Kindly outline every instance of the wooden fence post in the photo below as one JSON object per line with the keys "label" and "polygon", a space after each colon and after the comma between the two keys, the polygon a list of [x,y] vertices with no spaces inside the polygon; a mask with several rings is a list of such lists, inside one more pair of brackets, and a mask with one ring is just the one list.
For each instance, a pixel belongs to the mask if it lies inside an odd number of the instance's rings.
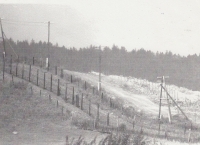
{"label": "wooden fence post", "polygon": [[101,102],[103,102],[103,92],[101,95]]}
{"label": "wooden fence post", "polygon": [[29,83],[31,80],[31,66],[30,64],[29,71]]}
{"label": "wooden fence post", "polygon": [[37,78],[36,83],[38,87],[38,79],[39,73],[39,69],[37,69]]}
{"label": "wooden fence post", "polygon": [[55,66],[55,75],[57,75],[57,66]]}
{"label": "wooden fence post", "polygon": [[12,56],[11,54],[10,65],[10,74],[12,74]]}
{"label": "wooden fence post", "polygon": [[57,109],[59,105],[58,100],[57,99]]}
{"label": "wooden fence post", "polygon": [[5,66],[5,58],[3,53],[3,80],[4,82],[4,78]]}
{"label": "wooden fence post", "polygon": [[86,82],[85,80],[85,86],[84,84],[85,87],[85,91],[87,89]]}
{"label": "wooden fence post", "polygon": [[43,85],[43,89],[45,89],[45,85],[46,77],[46,72],[44,72],[44,78]]}
{"label": "wooden fence post", "polygon": [[169,131],[165,130],[165,139],[169,138],[168,137],[168,132]]}
{"label": "wooden fence post", "polygon": [[112,107],[112,99],[110,97],[110,107]]}
{"label": "wooden fence post", "polygon": [[71,84],[73,82],[72,78],[72,74],[71,77]]}
{"label": "wooden fence post", "polygon": [[20,61],[19,58],[19,54],[17,57],[17,63],[21,62]]}
{"label": "wooden fence post", "polygon": [[93,96],[94,94],[94,85],[93,87]]}
{"label": "wooden fence post", "polygon": [[66,137],[66,142],[65,140],[66,144],[67,145],[69,145],[69,140],[67,135]]}
{"label": "wooden fence post", "polygon": [[74,104],[74,86],[72,89],[72,104]]}
{"label": "wooden fence post", "polygon": [[31,85],[31,95],[33,95],[33,89]]}
{"label": "wooden fence post", "polygon": [[12,77],[12,83],[14,84],[13,74]]}
{"label": "wooden fence post", "polygon": [[33,58],[33,66],[34,64],[34,56]]}
{"label": "wooden fence post", "polygon": [[188,142],[191,142],[191,129],[189,129],[188,138]]}
{"label": "wooden fence post", "polygon": [[65,99],[67,102],[68,97],[67,99],[67,85],[66,83],[65,94]]}
{"label": "wooden fence post", "polygon": [[49,71],[50,67],[49,58],[48,58],[47,71]]}
{"label": "wooden fence post", "polygon": [[24,64],[23,62],[22,71],[22,79],[24,79]]}
{"label": "wooden fence post", "polygon": [[63,70],[62,68],[61,71],[60,77],[63,78],[64,77]]}
{"label": "wooden fence post", "polygon": [[81,101],[81,110],[83,110],[83,94],[82,92]]}
{"label": "wooden fence post", "polygon": [[49,95],[49,102],[51,102],[51,95]]}
{"label": "wooden fence post", "polygon": [[64,108],[62,105],[62,117],[64,113],[63,114],[64,110],[63,112]]}
{"label": "wooden fence post", "polygon": [[187,129],[186,123],[184,123],[184,136],[185,136]]}
{"label": "wooden fence post", "polygon": [[43,63],[43,61],[41,57],[39,60],[40,69],[41,67],[42,69]]}
{"label": "wooden fence post", "polygon": [[17,78],[18,70],[18,62],[16,65],[16,76]]}
{"label": "wooden fence post", "polygon": [[97,118],[96,116],[98,122],[99,120],[99,104],[97,104]]}
{"label": "wooden fence post", "polygon": [[57,96],[60,96],[60,80],[58,79],[57,92]]}
{"label": "wooden fence post", "polygon": [[50,90],[52,93],[52,75],[51,73],[50,82]]}
{"label": "wooden fence post", "polygon": [[76,95],[76,107],[79,108],[79,95]]}
{"label": "wooden fence post", "polygon": [[95,126],[93,126],[95,130],[97,127],[97,119],[94,118],[93,125]]}
{"label": "wooden fence post", "polygon": [[109,126],[109,113],[107,113],[107,126]]}
{"label": "wooden fence post", "polygon": [[91,99],[89,99],[89,116],[91,116]]}

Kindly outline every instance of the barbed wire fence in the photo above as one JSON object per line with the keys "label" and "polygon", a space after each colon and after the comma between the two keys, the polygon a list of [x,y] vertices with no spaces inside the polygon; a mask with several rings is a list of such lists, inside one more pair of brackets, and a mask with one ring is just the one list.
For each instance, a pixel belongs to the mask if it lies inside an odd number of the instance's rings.
{"label": "barbed wire fence", "polygon": [[[122,104],[106,95],[106,92],[102,91],[101,98],[99,98],[98,89],[91,85],[85,81],[73,75],[64,73],[63,68],[55,66],[50,68],[48,72],[42,59],[38,61],[38,58],[32,57],[32,59],[24,59],[20,57],[13,59],[12,55],[9,57],[3,57],[2,68],[3,75],[3,80],[5,80],[5,74],[10,74],[13,83],[15,77],[20,78],[26,81],[31,83],[36,86],[41,88],[40,95],[41,96],[43,90],[47,91],[53,94],[58,96],[65,101],[65,102],[75,106],[79,109],[83,111],[93,118],[93,119],[89,121],[89,125],[85,125],[85,129],[98,129],[96,128],[102,129],[103,132],[106,132],[114,130],[118,131],[120,124],[119,122],[126,124],[132,128],[131,131],[138,132],[142,130],[144,134],[155,136],[157,133],[151,133],[151,129],[158,129],[151,126],[147,127],[145,124],[141,123],[141,120],[144,119],[145,114],[139,114],[130,109],[124,108]],[[184,132],[184,136],[178,137],[183,139],[181,140],[186,140],[191,141],[191,133],[193,130],[191,125],[190,127],[186,124],[182,125]],[[104,105],[102,104],[106,104],[110,110],[116,109],[120,109],[124,114],[119,117],[114,119],[111,113],[103,109]],[[49,94],[47,97],[50,102],[55,103],[58,108],[60,107],[63,115],[66,109],[61,105],[60,101],[55,99]],[[170,131],[166,130],[166,126],[164,124],[162,129],[161,127],[161,137],[170,138]],[[189,127],[191,131],[188,132],[188,136],[185,135],[186,131]],[[157,123],[154,119],[151,123]],[[33,87],[31,90],[32,94],[34,92]],[[125,116],[130,116],[130,118],[124,117]],[[174,133],[178,136],[179,133]],[[125,118],[127,121],[123,121]],[[194,136],[192,140],[195,140]]]}

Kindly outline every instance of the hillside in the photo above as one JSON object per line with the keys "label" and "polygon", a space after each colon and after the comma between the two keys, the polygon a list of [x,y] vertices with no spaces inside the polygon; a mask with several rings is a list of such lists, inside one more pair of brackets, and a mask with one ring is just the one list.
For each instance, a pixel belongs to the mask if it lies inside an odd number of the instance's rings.
{"label": "hillside", "polygon": [[[80,129],[74,124],[72,119],[74,110],[75,111],[79,112],[79,117],[75,119],[85,120],[90,117],[79,110],[75,108],[69,104],[66,106],[64,101],[60,100],[59,103],[60,106],[56,107],[56,100],[58,99],[55,95],[51,94],[52,99],[50,103],[48,96],[49,91],[43,90],[40,96],[41,89],[27,82],[15,77],[14,84],[9,81],[13,81],[9,75],[5,76],[6,81],[2,82],[2,74],[1,72],[0,87],[0,145],[10,145],[17,144],[21,145],[30,144],[36,145],[34,144],[47,145],[45,144],[59,145],[64,145],[66,142],[66,136],[68,136],[70,141],[74,138],[78,139],[81,135],[88,143],[96,136],[101,139],[103,137],[102,134],[94,131],[93,132],[85,130]],[[62,114],[62,105],[65,106],[64,114]]]}
{"label": "hillside", "polygon": [[[159,83],[155,83],[135,78],[128,78],[120,76],[102,75],[102,89],[103,87],[101,98],[98,93],[97,86],[98,77],[95,72],[89,73],[83,73],[72,71],[64,70],[62,75],[63,68],[57,67],[57,72],[53,66],[48,72],[45,68],[38,66],[38,62],[31,65],[31,60],[28,60],[29,64],[19,63],[13,62],[11,66],[8,61],[5,66],[6,80],[8,79],[15,82],[19,79],[23,79],[28,84],[25,84],[26,92],[31,93],[34,97],[31,97],[31,101],[27,102],[20,98],[16,100],[22,100],[23,105],[33,105],[32,107],[37,109],[32,111],[27,108],[29,115],[32,114],[39,117],[44,115],[47,120],[55,127],[61,124],[65,124],[66,128],[63,127],[64,132],[73,126],[77,129],[81,129],[82,131],[75,130],[76,137],[78,138],[77,131],[81,134],[85,134],[83,130],[93,130],[88,134],[90,135],[97,131],[101,133],[122,132],[128,133],[133,132],[133,135],[141,134],[146,137],[145,141],[155,139],[166,138],[170,140],[176,140],[182,142],[186,142],[190,133],[191,135],[190,129],[192,129],[191,142],[198,142],[199,140],[198,124],[199,120],[198,107],[198,92],[193,92],[183,88],[179,88],[175,86],[168,86],[172,87],[178,91],[180,96],[178,97],[183,103],[182,107],[192,122],[185,120],[185,119],[180,112],[176,111],[172,103],[172,112],[173,116],[172,120],[172,124],[168,124],[166,110],[164,110],[165,106],[163,103],[163,117],[164,117],[161,123],[160,136],[158,133],[158,122],[157,117],[158,105]],[[55,108],[55,114],[60,114],[62,119],[55,123],[55,115],[52,119],[48,111],[40,113],[40,109],[42,110],[50,107],[50,111],[52,106],[48,106],[41,100],[40,90],[45,91],[44,100]],[[61,121],[63,118],[62,113],[63,109],[67,109],[72,119],[70,122],[68,119]],[[16,110],[15,113],[18,114],[19,120],[23,120],[21,117],[20,110]],[[66,135],[71,136],[71,131],[61,136],[62,141]],[[181,98],[181,93],[187,96],[189,94],[195,97],[187,97]],[[43,118],[37,119],[37,123],[41,124],[40,119],[43,123]],[[12,102],[9,106],[13,106],[12,101],[13,98],[7,102]],[[37,95],[39,100],[32,99]],[[51,89],[51,75],[52,77],[52,92]],[[78,99],[76,95],[84,97]],[[18,95],[24,98],[25,95]],[[39,79],[38,84],[37,83],[37,78]],[[57,88],[58,82],[60,86]],[[77,116],[78,120],[74,120]],[[46,128],[54,128],[49,126]],[[194,111],[194,105],[196,107]],[[68,126],[66,124],[69,121]]]}

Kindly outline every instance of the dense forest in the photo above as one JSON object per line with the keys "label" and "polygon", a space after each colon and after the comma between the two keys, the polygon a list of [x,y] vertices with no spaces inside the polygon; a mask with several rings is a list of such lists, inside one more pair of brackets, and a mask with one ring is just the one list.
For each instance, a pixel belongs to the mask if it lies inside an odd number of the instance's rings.
{"label": "dense forest", "polygon": [[[60,47],[56,44],[49,43],[50,66],[58,65],[62,66],[67,69],[75,71],[86,72],[95,71],[99,72],[99,57],[101,54],[101,65],[102,73],[109,75],[110,74],[117,75],[130,76],[145,79],[152,81],[157,81],[157,76],[161,76],[166,75],[170,77],[167,81],[168,83],[173,84],[184,87],[194,90],[200,90],[200,66],[199,68],[200,60],[200,55],[194,54],[195,55],[182,56],[174,54],[168,51],[164,53],[160,52],[154,53],[145,49],[135,50],[128,52],[125,47],[118,47],[117,45],[113,45],[112,48],[104,47],[99,50],[99,48],[92,45],[86,48],[65,48],[64,46]],[[21,57],[32,58],[33,56],[38,59],[45,59],[48,55],[48,47],[47,43],[42,41],[36,42],[33,39],[31,42],[25,41],[19,41],[15,42],[10,38],[6,44],[7,55],[14,55],[14,51]],[[1,55],[3,50],[3,44],[1,41],[0,47]],[[13,51],[11,48],[12,45]]]}

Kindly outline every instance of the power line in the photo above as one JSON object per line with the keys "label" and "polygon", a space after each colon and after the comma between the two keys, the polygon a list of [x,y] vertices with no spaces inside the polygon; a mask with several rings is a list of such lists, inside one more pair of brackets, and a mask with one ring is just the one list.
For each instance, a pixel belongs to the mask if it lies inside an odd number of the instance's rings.
{"label": "power line", "polygon": [[[43,25],[44,27],[44,24],[47,24],[48,28],[48,54],[49,52],[49,46],[50,32],[50,21],[46,22],[42,22],[28,21],[22,21],[14,20],[4,19],[4,23],[11,24],[25,25],[29,24],[27,25],[41,25],[39,26]],[[5,32],[4,34],[2,29],[2,39],[4,35],[5,36],[9,45],[12,49],[15,55],[18,56],[12,46],[8,40],[8,39],[5,34]],[[49,53],[48,55],[48,60],[49,58]],[[2,23],[1,26],[2,28]],[[0,22],[2,22],[1,20]]]}
{"label": "power line", "polygon": [[32,23],[17,23],[7,22],[3,22],[7,25],[14,25],[18,27],[21,26],[26,27],[24,26],[29,26],[27,27],[32,26],[30,27],[34,26],[33,27],[35,26],[36,27],[40,26],[38,27],[46,27],[46,23],[45,25],[40,23],[36,24]]}
{"label": "power line", "polygon": [[48,24],[48,22],[47,21],[43,22],[29,21],[22,21],[14,20],[4,19],[3,18],[4,22],[13,23],[21,23],[34,24]]}
{"label": "power line", "polygon": [[5,47],[4,34],[2,24],[2,18],[0,18],[1,30],[3,43],[4,51],[4,56],[6,56],[6,51]]}

